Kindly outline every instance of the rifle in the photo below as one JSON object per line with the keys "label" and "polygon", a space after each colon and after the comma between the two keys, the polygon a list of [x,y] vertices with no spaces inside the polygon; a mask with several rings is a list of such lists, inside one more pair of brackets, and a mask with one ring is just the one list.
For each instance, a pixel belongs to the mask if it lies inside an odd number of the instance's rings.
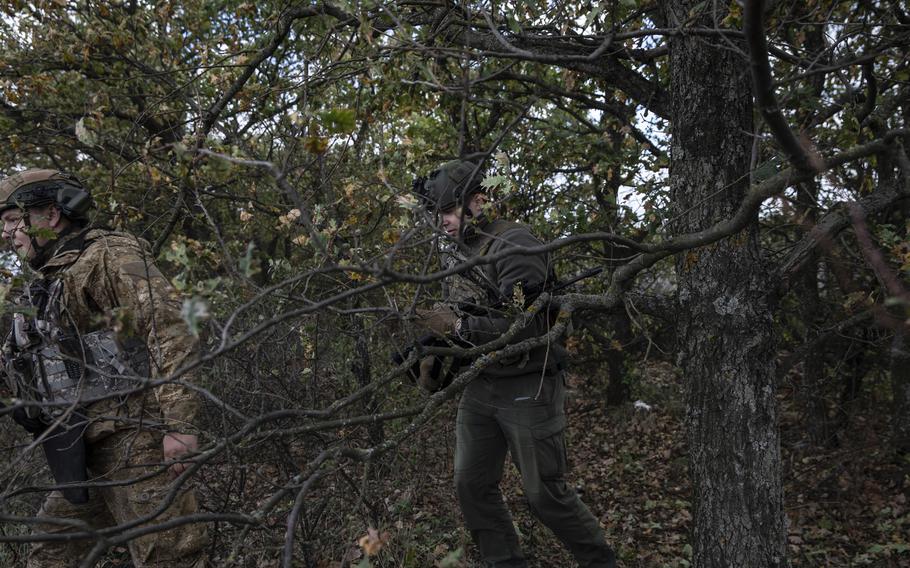
{"label": "rifle", "polygon": [[[82,487],[67,487],[66,485],[76,483],[85,483],[88,479],[87,472],[86,447],[83,435],[88,423],[86,417],[77,411],[70,412],[64,420],[54,420],[45,412],[30,406],[17,406],[12,409],[12,419],[36,439],[43,436],[41,445],[55,483],[61,487],[61,492],[68,501],[74,504],[85,504],[89,498],[88,488]],[[0,409],[6,408],[5,404],[0,401]]]}
{"label": "rifle", "polygon": [[[582,272],[564,281],[555,281],[552,285],[547,282],[532,285],[521,283],[525,309],[531,305],[544,292],[555,294],[568,288],[582,280],[601,274],[605,268],[597,267]],[[425,334],[403,350],[394,349],[391,355],[391,361],[396,366],[403,364],[415,349],[420,353],[428,348],[441,347],[471,347],[468,343],[456,337],[443,338],[433,334]],[[500,311],[511,302],[498,293],[499,299],[490,306],[485,307],[473,302],[462,302],[457,305],[456,311],[470,315],[487,315],[491,312]],[[437,389],[441,390],[449,385],[467,360],[459,357],[454,357]],[[421,371],[420,367],[422,357],[418,357],[415,363],[408,369],[407,373],[412,382],[417,383],[420,379]],[[443,363],[441,357],[435,356],[431,373],[432,377],[439,377],[442,372]]]}

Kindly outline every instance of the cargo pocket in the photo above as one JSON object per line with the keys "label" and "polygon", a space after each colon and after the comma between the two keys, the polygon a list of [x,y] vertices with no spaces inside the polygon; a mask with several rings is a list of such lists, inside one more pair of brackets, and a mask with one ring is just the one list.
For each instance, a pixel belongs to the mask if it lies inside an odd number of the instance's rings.
{"label": "cargo pocket", "polygon": [[566,427],[566,419],[564,413],[560,413],[555,416],[533,426],[531,432],[534,439],[536,459],[540,478],[544,480],[562,478],[567,471],[567,461],[564,432]]}

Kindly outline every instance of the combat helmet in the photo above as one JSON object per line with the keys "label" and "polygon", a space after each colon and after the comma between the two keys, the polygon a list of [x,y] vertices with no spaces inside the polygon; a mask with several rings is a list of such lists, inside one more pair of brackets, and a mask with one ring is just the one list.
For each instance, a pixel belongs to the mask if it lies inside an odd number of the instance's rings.
{"label": "combat helmet", "polygon": [[414,190],[423,201],[427,209],[431,211],[443,211],[455,206],[462,205],[471,195],[482,191],[481,184],[483,177],[482,173],[477,165],[468,161],[456,160],[447,163],[424,178],[418,178],[414,183]]}
{"label": "combat helmet", "polygon": [[55,204],[64,216],[73,221],[84,223],[88,221],[88,212],[92,205],[92,199],[90,193],[74,175],[51,169],[29,169],[0,180],[0,213],[13,208],[26,209]]}

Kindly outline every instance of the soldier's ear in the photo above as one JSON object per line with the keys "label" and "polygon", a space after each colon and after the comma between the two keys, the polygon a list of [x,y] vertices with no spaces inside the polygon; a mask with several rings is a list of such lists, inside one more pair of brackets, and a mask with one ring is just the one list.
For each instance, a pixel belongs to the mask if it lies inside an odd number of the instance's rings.
{"label": "soldier's ear", "polygon": [[56,204],[51,204],[53,205],[48,206],[46,213],[46,218],[47,218],[49,227],[53,229],[61,227],[66,219],[63,215],[60,209]]}
{"label": "soldier's ear", "polygon": [[468,207],[471,211],[474,216],[479,215],[482,211],[484,206],[487,202],[487,198],[486,194],[482,193],[474,193],[471,197],[468,203]]}

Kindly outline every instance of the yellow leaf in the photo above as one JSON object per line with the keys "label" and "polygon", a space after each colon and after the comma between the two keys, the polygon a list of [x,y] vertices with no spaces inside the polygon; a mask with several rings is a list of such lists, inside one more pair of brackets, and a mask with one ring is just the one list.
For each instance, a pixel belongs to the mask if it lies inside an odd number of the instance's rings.
{"label": "yellow leaf", "polygon": [[372,556],[378,553],[388,541],[389,535],[386,531],[380,534],[375,528],[370,527],[367,534],[363,536],[358,540],[358,544],[368,556]]}
{"label": "yellow leaf", "polygon": [[400,235],[399,231],[392,229],[388,229],[383,232],[383,240],[390,244],[395,244],[399,239]]}
{"label": "yellow leaf", "polygon": [[327,150],[329,142],[327,138],[318,136],[312,136],[307,138],[304,145],[307,151],[316,154],[322,154]]}
{"label": "yellow leaf", "polygon": [[278,222],[278,228],[283,228],[287,227],[296,221],[300,217],[301,213],[299,209],[295,208],[290,210],[287,214],[279,216]]}

